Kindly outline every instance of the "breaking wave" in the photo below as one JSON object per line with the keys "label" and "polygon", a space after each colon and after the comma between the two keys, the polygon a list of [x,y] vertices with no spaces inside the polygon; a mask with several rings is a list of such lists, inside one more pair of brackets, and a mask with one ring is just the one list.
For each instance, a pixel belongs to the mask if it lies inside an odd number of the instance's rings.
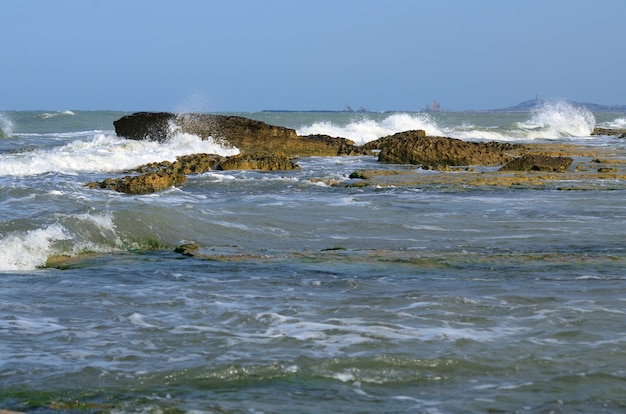
{"label": "breaking wave", "polygon": [[47,119],[59,116],[72,116],[76,114],[73,111],[67,110],[66,111],[48,112],[37,115],[37,118]]}
{"label": "breaking wave", "polygon": [[403,131],[420,129],[425,130],[428,135],[441,135],[442,131],[434,120],[429,114],[423,113],[416,114],[400,113],[391,115],[381,120],[375,120],[366,118],[359,121],[354,121],[342,126],[327,121],[319,122],[298,129],[298,135],[310,135],[321,134],[339,137],[347,138],[358,144],[363,144],[385,136],[391,135]]}
{"label": "breaking wave", "polygon": [[[324,121],[301,127],[297,131],[299,135],[307,135],[322,134],[351,139],[358,145],[403,131],[420,129],[426,131],[427,135],[444,136],[468,140],[514,141],[553,140],[573,138],[589,138],[596,124],[595,116],[587,108],[574,106],[566,101],[548,101],[535,111],[529,114],[509,114],[516,119],[512,124],[491,126],[487,120],[495,117],[489,112],[472,114],[477,124],[453,114],[439,113],[396,113],[377,119],[366,116],[359,120],[343,124]],[[616,125],[621,121],[615,120]]]}
{"label": "breaking wave", "polygon": [[590,136],[595,126],[596,121],[594,115],[586,107],[576,107],[564,101],[548,101],[542,105],[539,109],[534,112],[532,117],[529,121],[517,123],[521,130],[527,132],[530,138],[544,138],[579,137]]}
{"label": "breaking wave", "polygon": [[43,149],[27,152],[0,155],[0,176],[26,176],[51,172],[62,173],[91,172],[113,172],[131,169],[150,162],[173,161],[179,156],[200,153],[209,153],[227,156],[238,154],[239,150],[222,146],[211,139],[203,140],[194,134],[179,133],[164,143],[130,140],[111,135],[99,133],[90,140],[77,140],[58,147]]}

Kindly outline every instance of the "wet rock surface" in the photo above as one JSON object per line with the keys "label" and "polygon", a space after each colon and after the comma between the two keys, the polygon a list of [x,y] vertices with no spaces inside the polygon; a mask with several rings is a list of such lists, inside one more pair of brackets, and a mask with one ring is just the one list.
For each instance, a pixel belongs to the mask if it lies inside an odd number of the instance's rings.
{"label": "wet rock surface", "polygon": [[616,136],[619,138],[626,138],[626,129],[622,129],[618,128],[616,129],[595,127],[592,132],[591,135],[599,135]]}
{"label": "wet rock surface", "polygon": [[536,154],[528,154],[515,159],[509,162],[499,169],[502,171],[533,171],[554,172],[565,171],[569,168],[573,161],[571,157],[538,155]]}
{"label": "wet rock surface", "polygon": [[418,165],[430,169],[445,169],[451,166],[469,166],[476,165],[489,166],[500,165],[513,159],[507,152],[515,147],[511,144],[491,142],[466,142],[458,139],[443,137],[435,137],[427,136],[423,130],[401,132],[364,145],[368,149],[380,149],[378,160],[383,163],[400,164],[409,164]]}
{"label": "wet rock surface", "polygon": [[356,150],[353,141],[343,138],[332,137],[324,135],[298,136],[295,130],[285,127],[270,125],[263,122],[238,116],[232,116],[209,114],[176,114],[164,112],[139,112],[121,118],[113,122],[117,136],[135,140],[150,140],[163,142],[175,134],[181,132],[197,135],[203,139],[211,138],[225,145],[238,148],[242,154],[269,154],[273,155],[279,153],[289,156],[332,156],[349,154]]}

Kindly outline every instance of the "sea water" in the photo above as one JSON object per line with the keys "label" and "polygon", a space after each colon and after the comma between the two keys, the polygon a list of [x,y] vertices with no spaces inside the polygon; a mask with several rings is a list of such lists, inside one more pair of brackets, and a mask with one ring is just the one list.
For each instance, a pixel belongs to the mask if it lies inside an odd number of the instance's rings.
{"label": "sea water", "polygon": [[[152,161],[174,160],[179,155],[204,152],[232,155],[237,151],[183,133],[164,143],[131,141],[116,137],[111,123],[126,113],[71,111],[28,112],[4,111],[0,121],[0,409],[39,412],[349,413],[562,412],[624,412],[626,405],[626,193],[621,190],[566,191],[424,186],[347,188],[334,186],[356,169],[415,168],[379,165],[374,157],[312,157],[299,159],[300,172],[213,171],[190,177],[186,184],[156,194],[133,196],[85,187],[85,183],[123,175],[125,170]],[[360,143],[405,130],[425,129],[427,133],[471,140],[511,142],[563,142],[602,146],[623,159],[626,146],[622,138],[590,135],[594,126],[624,127],[625,114],[595,113],[557,101],[531,113],[345,113],[271,112],[238,114],[273,124],[295,128],[300,135],[318,133],[349,138]],[[48,258],[59,254],[80,258],[64,270],[43,268]],[[175,246],[193,242],[200,246],[198,258],[174,252]]]}

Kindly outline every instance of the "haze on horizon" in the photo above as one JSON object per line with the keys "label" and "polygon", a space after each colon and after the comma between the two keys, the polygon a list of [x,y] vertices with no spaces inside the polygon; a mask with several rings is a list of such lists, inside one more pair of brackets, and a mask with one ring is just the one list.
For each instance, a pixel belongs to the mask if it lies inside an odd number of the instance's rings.
{"label": "haze on horizon", "polygon": [[257,111],[267,109],[306,110],[340,110],[346,105],[374,110],[419,110],[437,100],[446,110],[491,109],[512,106],[536,96],[545,99],[561,99],[610,105],[626,105],[626,83],[622,80],[626,55],[622,52],[626,34],[621,29],[626,11],[626,2],[619,0],[546,0],[469,2],[460,0],[427,1],[393,0],[383,2],[371,0],[316,1],[190,0],[167,1],[161,0],[62,0],[50,1],[25,0],[2,3],[3,23],[0,28],[3,45],[0,110],[79,109],[202,111]]}

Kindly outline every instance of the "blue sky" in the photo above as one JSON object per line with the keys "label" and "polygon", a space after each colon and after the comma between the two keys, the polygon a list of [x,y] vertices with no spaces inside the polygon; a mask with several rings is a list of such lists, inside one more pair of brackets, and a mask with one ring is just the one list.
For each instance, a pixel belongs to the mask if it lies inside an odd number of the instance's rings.
{"label": "blue sky", "polygon": [[84,109],[198,111],[257,111],[265,109],[311,110],[316,109],[341,110],[346,104],[377,110],[418,110],[435,99],[448,110],[485,109],[511,106],[535,96],[605,104],[626,104],[626,32],[623,27],[626,14],[626,1],[620,0],[383,0],[31,0],[5,1],[0,4],[2,57],[0,76],[0,110],[55,109]]}

